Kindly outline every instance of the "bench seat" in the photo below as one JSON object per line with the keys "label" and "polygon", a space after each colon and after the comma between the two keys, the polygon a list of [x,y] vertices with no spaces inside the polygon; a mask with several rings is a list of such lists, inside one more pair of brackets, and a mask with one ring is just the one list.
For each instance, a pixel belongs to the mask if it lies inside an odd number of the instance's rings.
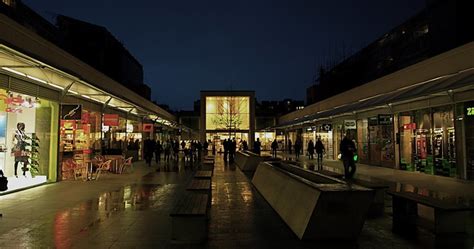
{"label": "bench seat", "polygon": [[211,178],[213,174],[213,171],[207,170],[199,170],[195,173],[194,178]]}
{"label": "bench seat", "polygon": [[350,182],[368,188],[373,189],[375,192],[375,196],[373,201],[369,209],[369,215],[373,217],[383,215],[385,210],[385,194],[389,187],[389,185],[385,183],[369,181],[358,179],[351,179]]}
{"label": "bench seat", "polygon": [[437,199],[432,197],[420,195],[412,192],[403,192],[387,191],[388,194],[392,196],[393,218],[393,228],[397,231],[411,231],[415,229],[417,225],[432,230],[435,234],[450,233],[466,233],[466,222],[468,219],[469,212],[474,211],[474,207],[465,205],[451,200],[447,200]]}
{"label": "bench seat", "polygon": [[207,239],[208,229],[208,195],[206,194],[191,193],[187,192],[175,205],[170,215],[172,219],[172,240],[183,242],[198,243],[205,241]]}

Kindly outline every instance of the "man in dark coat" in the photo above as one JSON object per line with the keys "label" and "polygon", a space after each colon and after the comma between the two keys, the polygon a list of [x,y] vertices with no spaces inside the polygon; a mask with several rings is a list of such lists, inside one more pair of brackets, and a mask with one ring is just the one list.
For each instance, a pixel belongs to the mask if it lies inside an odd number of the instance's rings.
{"label": "man in dark coat", "polygon": [[342,157],[343,163],[344,165],[345,179],[351,179],[355,173],[356,169],[356,166],[354,160],[354,154],[356,149],[355,147],[355,143],[352,141],[350,133],[347,133],[345,137],[343,139],[340,144],[340,150]]}

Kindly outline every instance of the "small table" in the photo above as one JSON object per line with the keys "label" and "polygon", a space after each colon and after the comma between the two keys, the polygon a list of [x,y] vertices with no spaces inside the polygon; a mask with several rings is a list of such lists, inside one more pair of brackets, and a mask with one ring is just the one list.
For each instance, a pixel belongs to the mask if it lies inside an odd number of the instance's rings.
{"label": "small table", "polygon": [[93,171],[93,160],[89,159],[84,159],[83,161],[85,169],[86,169],[86,179],[84,180],[91,180]]}
{"label": "small table", "polygon": [[106,160],[112,160],[111,168],[110,171],[117,174],[120,173],[120,166],[123,162],[124,161],[124,157],[120,155],[106,155],[104,156]]}

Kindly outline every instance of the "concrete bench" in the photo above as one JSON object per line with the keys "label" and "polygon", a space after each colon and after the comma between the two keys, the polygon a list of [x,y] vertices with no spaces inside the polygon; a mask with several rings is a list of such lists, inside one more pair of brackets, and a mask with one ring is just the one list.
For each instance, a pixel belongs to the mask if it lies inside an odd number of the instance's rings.
{"label": "concrete bench", "polygon": [[374,181],[368,181],[360,179],[352,179],[347,182],[349,182],[368,188],[373,189],[375,192],[375,196],[373,201],[369,209],[369,213],[372,217],[379,216],[383,215],[385,206],[385,194],[389,187],[390,186],[388,184]]}
{"label": "concrete bench", "polygon": [[210,179],[193,179],[188,185],[186,189],[188,191],[194,192],[196,193],[207,194],[209,195],[208,204],[209,208],[210,208],[212,196],[212,192],[211,181]]}
{"label": "concrete bench", "polygon": [[214,159],[204,159],[201,165],[201,169],[204,170],[208,170],[212,171],[214,170],[214,166],[215,162]]}
{"label": "concrete bench", "polygon": [[209,198],[207,194],[186,193],[175,205],[170,215],[172,219],[172,240],[183,242],[198,243],[205,241],[207,239],[208,231],[208,200]]}
{"label": "concrete bench", "polygon": [[342,179],[344,176],[344,174],[339,173],[327,170],[317,170],[316,172],[320,173],[324,175],[325,175],[339,179]]}
{"label": "concrete bench", "polygon": [[416,230],[417,225],[432,231],[436,234],[453,233],[466,233],[466,221],[468,220],[469,212],[473,211],[474,207],[457,203],[451,200],[446,200],[436,199],[432,197],[425,196],[410,192],[397,192],[388,190],[387,193],[392,196],[393,220],[392,224],[394,231],[401,232],[406,232],[410,233]]}
{"label": "concrete bench", "polygon": [[240,170],[245,171],[255,171],[257,167],[260,162],[264,161],[265,157],[263,157],[259,155],[249,151],[237,151],[236,154],[235,161]]}
{"label": "concrete bench", "polygon": [[186,190],[193,191],[208,193],[211,191],[211,180],[207,179],[193,179],[188,185]]}
{"label": "concrete bench", "polygon": [[207,170],[199,170],[195,173],[194,178],[211,178],[213,174],[213,171]]}
{"label": "concrete bench", "polygon": [[256,188],[265,199],[280,216],[283,220],[298,237],[303,240],[329,240],[333,239],[348,240],[356,240],[361,231],[374,194],[372,190],[354,184],[350,185],[343,181],[295,166],[279,162],[261,162],[258,167],[253,177],[252,182]]}

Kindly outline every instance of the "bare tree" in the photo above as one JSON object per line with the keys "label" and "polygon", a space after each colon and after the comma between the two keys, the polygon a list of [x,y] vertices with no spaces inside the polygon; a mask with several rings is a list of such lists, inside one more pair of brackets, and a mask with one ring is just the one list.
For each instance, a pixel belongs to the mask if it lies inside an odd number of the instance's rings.
{"label": "bare tree", "polygon": [[229,138],[233,135],[235,136],[236,131],[240,129],[243,122],[241,113],[246,113],[244,102],[245,98],[233,96],[229,96],[231,97],[226,97],[217,99],[216,103],[216,107],[217,111],[212,121],[218,129],[224,129],[229,131]]}

